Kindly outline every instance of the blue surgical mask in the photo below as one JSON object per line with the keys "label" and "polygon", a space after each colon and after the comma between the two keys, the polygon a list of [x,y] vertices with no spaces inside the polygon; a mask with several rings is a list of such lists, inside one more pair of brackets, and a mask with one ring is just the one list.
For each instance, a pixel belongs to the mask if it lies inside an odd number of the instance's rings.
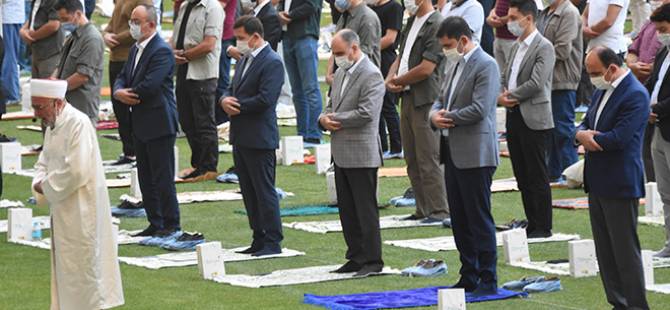
{"label": "blue surgical mask", "polygon": [[335,3],[336,8],[341,12],[343,12],[349,9],[350,7],[350,2],[347,0],[336,0]]}
{"label": "blue surgical mask", "polygon": [[63,22],[65,23],[61,23],[61,27],[66,36],[70,34],[75,31],[77,27],[78,26],[73,23],[69,22]]}

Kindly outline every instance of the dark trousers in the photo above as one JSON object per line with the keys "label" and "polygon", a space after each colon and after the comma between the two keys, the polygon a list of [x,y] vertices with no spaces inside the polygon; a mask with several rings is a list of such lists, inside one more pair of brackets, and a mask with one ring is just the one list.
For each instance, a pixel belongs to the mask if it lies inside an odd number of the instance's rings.
{"label": "dark trousers", "polygon": [[[130,115],[130,106],[123,103],[117,100],[112,95],[112,103],[115,116],[119,125],[118,130],[121,139],[123,154],[129,157],[135,156],[134,144],[132,134]],[[115,62],[109,61],[109,82],[112,88],[117,77],[125,65],[125,62]]]}
{"label": "dark trousers", "polygon": [[441,138],[442,148],[441,158],[445,166],[445,179],[447,194],[451,217],[453,234],[462,265],[460,271],[461,279],[465,284],[485,286],[487,288],[497,288],[497,279],[496,264],[497,256],[495,226],[491,211],[491,189],[492,177],[496,169],[495,167],[486,167],[467,169],[460,169],[455,166],[451,157],[449,143],[446,138]]}
{"label": "dark trousers", "polygon": [[646,182],[656,182],[653,162],[652,157],[652,153],[651,146],[654,133],[656,126],[653,124],[647,124],[645,131],[644,139],[643,143],[642,156],[645,172]]}
{"label": "dark trousers", "polygon": [[[493,48],[494,36],[493,28],[485,22],[484,22],[482,30],[482,34],[480,44],[483,50],[491,56],[494,57],[494,52]],[[482,5],[484,12],[484,16],[488,16],[493,8],[495,3],[495,0],[477,0]]]}
{"label": "dark trousers", "polygon": [[277,250],[281,249],[280,243],[283,239],[282,227],[279,210],[279,199],[275,188],[276,158],[275,150],[254,149],[235,146],[233,150],[233,157],[246,211],[248,216],[250,227],[253,231],[253,247],[257,246]]}
{"label": "dark trousers", "polygon": [[173,135],[142,142],[136,137],[134,138],[137,162],[138,175],[142,197],[143,205],[145,209],[151,226],[156,229],[181,229],[180,224],[180,215],[174,180],[175,173],[174,160],[174,154],[175,136]]}
{"label": "dark trousers", "polygon": [[572,90],[556,90],[552,92],[552,113],[555,126],[550,135],[548,158],[549,179],[555,179],[560,178],[564,170],[571,165],[578,161],[577,149],[574,144],[575,124],[574,126],[575,116],[576,91]]}
{"label": "dark trousers", "polygon": [[376,194],[377,182],[377,168],[341,168],[335,164],[335,180],[340,220],[342,225],[345,242],[347,246],[346,259],[361,265],[383,266],[381,236],[379,222],[379,214]]}
{"label": "dark trousers", "polygon": [[645,294],[645,287],[640,246],[637,231],[637,223],[639,199],[609,199],[589,193],[589,210],[592,230],[600,272],[601,279],[603,283],[608,302],[616,309],[649,309]]}
{"label": "dark trousers", "polygon": [[[229,39],[227,40],[222,40],[221,49],[221,53],[219,63],[219,77],[217,83],[216,95],[215,100],[217,101],[223,94],[230,84],[231,58],[227,55],[226,51],[228,47],[234,44],[234,39]],[[226,122],[229,120],[228,116],[218,104],[215,104],[215,118],[216,124],[221,124]]]}
{"label": "dark trousers", "polygon": [[[381,114],[381,119],[379,123],[381,143],[383,151],[389,151],[392,153],[400,153],[402,149],[400,129],[400,121],[397,109],[398,96],[394,93],[387,91],[384,96],[383,104]],[[388,130],[388,136],[387,133],[387,128]]]}
{"label": "dark trousers", "polygon": [[507,112],[507,141],[513,170],[522,198],[524,208],[528,223],[527,231],[550,231],[552,227],[552,203],[546,158],[547,142],[551,130],[533,130],[527,127],[518,107]]}
{"label": "dark trousers", "polygon": [[180,74],[178,69],[176,88],[176,99],[180,125],[186,136],[191,150],[191,166],[202,171],[216,171],[218,163],[218,135],[216,127],[214,111],[215,105],[215,95],[217,83],[216,79],[200,80],[189,80],[185,78],[185,73]]}

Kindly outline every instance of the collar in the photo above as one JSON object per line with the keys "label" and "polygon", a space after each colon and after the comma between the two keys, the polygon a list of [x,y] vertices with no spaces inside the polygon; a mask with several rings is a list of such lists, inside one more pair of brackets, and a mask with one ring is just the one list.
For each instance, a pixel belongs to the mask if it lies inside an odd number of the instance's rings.
{"label": "collar", "polygon": [[92,24],[89,22],[83,25],[77,26],[71,34],[76,36],[77,37],[81,37],[81,35],[86,27]]}
{"label": "collar", "polygon": [[420,17],[416,15],[414,16],[415,20],[413,21],[423,21],[428,22],[428,21],[430,18],[436,11],[434,9],[430,11],[423,16]]}
{"label": "collar", "polygon": [[355,62],[347,71],[350,75],[353,74],[356,69],[363,60],[367,57],[366,55],[362,53],[362,54],[358,61]]}
{"label": "collar", "polygon": [[537,29],[536,29],[532,32],[526,37],[527,38],[522,41],[528,48],[530,46],[537,35],[539,33]]}
{"label": "collar", "polygon": [[136,43],[136,47],[137,46],[139,50],[144,50],[150,41],[156,36],[157,32],[154,32],[150,37],[143,41],[139,43]]}
{"label": "collar", "polygon": [[272,2],[269,0],[265,0],[261,2],[254,8],[253,13],[254,11],[254,16],[257,16],[262,9],[269,3]]}
{"label": "collar", "polygon": [[205,0],[186,0],[187,3],[196,3],[196,6],[201,5],[205,7],[206,8],[208,4],[206,3],[209,1]]}
{"label": "collar", "polygon": [[628,75],[630,72],[630,70],[628,69],[626,69],[626,72],[619,77],[619,78],[612,82],[612,90],[616,89],[621,83]]}
{"label": "collar", "polygon": [[66,123],[66,119],[69,118],[68,115],[70,111],[68,110],[71,108],[70,104],[66,101],[62,110],[58,116],[57,114],[52,131],[56,130],[60,128]]}
{"label": "collar", "polygon": [[263,45],[260,47],[251,52],[251,57],[256,58],[261,51],[267,46],[269,45],[267,41],[265,41]]}
{"label": "collar", "polygon": [[477,44],[475,44],[475,47],[470,51],[464,55],[462,59],[464,64],[467,63],[474,53],[475,52],[476,52],[479,47],[479,45]]}
{"label": "collar", "polygon": [[[455,5],[452,0],[451,2],[452,4],[452,9],[463,7],[464,7],[468,8],[466,7],[470,6],[470,5],[472,1],[470,0],[465,0],[460,3],[461,4]],[[463,6],[467,4],[469,5],[467,6]]]}

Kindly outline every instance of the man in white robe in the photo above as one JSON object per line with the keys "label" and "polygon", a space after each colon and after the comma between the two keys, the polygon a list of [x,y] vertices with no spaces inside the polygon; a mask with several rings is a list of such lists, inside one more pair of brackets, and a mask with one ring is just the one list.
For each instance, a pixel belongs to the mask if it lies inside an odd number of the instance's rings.
{"label": "man in white robe", "polygon": [[32,79],[31,84],[32,107],[46,128],[43,149],[35,166],[36,174],[32,184],[37,199],[48,203],[51,215],[51,270],[51,309],[78,310],[108,309],[124,304],[121,278],[117,256],[116,238],[113,233],[108,193],[95,129],[87,116],[64,101],[67,81]]}

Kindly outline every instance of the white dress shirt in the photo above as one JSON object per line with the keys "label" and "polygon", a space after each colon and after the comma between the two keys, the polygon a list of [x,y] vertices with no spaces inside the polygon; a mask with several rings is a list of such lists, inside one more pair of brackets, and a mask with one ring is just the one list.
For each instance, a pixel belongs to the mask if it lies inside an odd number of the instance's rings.
{"label": "white dress shirt", "polygon": [[400,76],[408,72],[409,71],[408,64],[410,54],[419,32],[429,17],[432,15],[433,11],[432,10],[423,16],[417,16],[412,24],[406,41],[402,52],[398,71],[397,75]]}
{"label": "white dress shirt", "polygon": [[619,78],[612,82],[612,87],[605,91],[605,93],[604,93],[597,111],[593,129],[595,130],[597,127],[598,122],[601,114],[609,99],[614,91],[619,85],[622,81],[630,72],[627,68],[626,73],[622,74]]}
{"label": "white dress shirt", "polygon": [[[289,13],[291,4],[292,4],[292,0],[285,0],[284,5],[284,12]],[[282,28],[283,31],[287,31],[287,25],[283,25]]]}
{"label": "white dress shirt", "polygon": [[136,43],[137,49],[137,53],[134,60],[133,70],[133,74],[134,72],[136,67],[143,53],[143,51],[151,40],[153,39],[157,32],[154,32],[150,37],[143,41],[139,43]]}
{"label": "white dress shirt", "polygon": [[476,43],[479,43],[481,39],[483,26],[485,19],[483,7],[477,0],[466,0],[459,6],[455,6],[450,1],[449,10],[443,9],[441,12],[443,17],[446,18],[452,16],[458,16],[464,19],[474,34],[473,39]]}
{"label": "white dress shirt", "polygon": [[269,45],[268,42],[265,41],[263,45],[260,47],[252,51],[250,55],[245,62],[245,64],[244,68],[242,72],[242,76],[243,78],[247,70],[250,66],[253,61],[264,48]]}
{"label": "white dress shirt", "polygon": [[663,82],[667,72],[670,65],[670,53],[668,53],[668,54],[664,60],[659,71],[658,78],[657,82],[656,82],[651,95],[651,100],[650,102],[652,105],[657,103],[658,101],[658,95]]}
{"label": "white dress shirt", "polygon": [[533,41],[538,33],[539,31],[535,30],[530,34],[522,41],[516,41],[519,46],[513,60],[509,78],[508,79],[508,90],[512,90],[517,88],[517,79],[522,62],[528,50],[530,45]]}
{"label": "white dress shirt", "polygon": [[345,89],[348,83],[350,77],[353,73],[355,70],[366,56],[365,54],[362,54],[358,61],[357,61],[345,72],[342,85],[340,91],[340,96],[342,96]]}
{"label": "white dress shirt", "polygon": [[[446,98],[447,102],[443,103],[446,107],[446,111],[450,111],[452,103],[451,100],[455,92],[464,69],[468,61],[474,53],[479,47],[477,44],[473,49],[464,55],[458,62],[455,66],[455,71],[451,80],[451,84],[449,85],[449,89],[445,90],[450,92]],[[448,129],[445,128],[440,130],[442,136],[448,137]]]}

